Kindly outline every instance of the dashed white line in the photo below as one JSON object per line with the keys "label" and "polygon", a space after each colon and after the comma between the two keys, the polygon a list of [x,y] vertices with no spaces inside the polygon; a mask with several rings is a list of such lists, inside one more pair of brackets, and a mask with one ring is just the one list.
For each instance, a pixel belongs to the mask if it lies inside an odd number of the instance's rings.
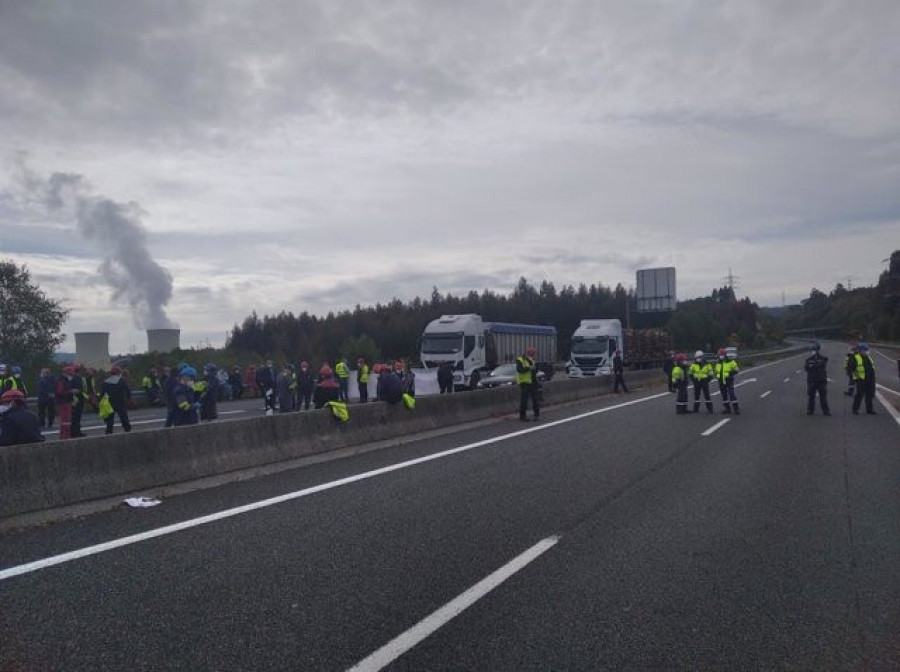
{"label": "dashed white line", "polygon": [[790,381],[790,377],[785,377],[787,378],[784,378],[783,382],[786,383]]}
{"label": "dashed white line", "polygon": [[771,394],[771,390],[768,390],[760,395],[760,398],[764,398]]}
{"label": "dashed white line", "polygon": [[708,436],[710,435],[729,422],[731,418],[726,418],[717,423],[702,433],[702,436]]}
{"label": "dashed white line", "polygon": [[559,541],[559,536],[551,536],[539,542],[416,624],[352,667],[348,672],[376,672],[383,669],[458,615],[550,549]]}

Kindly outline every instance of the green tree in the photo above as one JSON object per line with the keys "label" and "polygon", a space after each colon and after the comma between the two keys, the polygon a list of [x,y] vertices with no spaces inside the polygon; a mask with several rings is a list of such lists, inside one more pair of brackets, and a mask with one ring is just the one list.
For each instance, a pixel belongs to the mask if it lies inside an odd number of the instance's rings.
{"label": "green tree", "polygon": [[24,265],[20,267],[11,261],[0,261],[0,361],[9,364],[17,364],[29,368],[34,368],[48,363],[57,347],[64,341],[65,336],[61,331],[69,312],[59,301],[49,298],[31,280],[29,271]]}
{"label": "green tree", "polygon": [[349,336],[345,338],[340,347],[340,356],[345,359],[351,366],[355,365],[357,359],[361,357],[370,365],[380,359],[380,351],[374,340],[366,334],[362,334],[359,336]]}

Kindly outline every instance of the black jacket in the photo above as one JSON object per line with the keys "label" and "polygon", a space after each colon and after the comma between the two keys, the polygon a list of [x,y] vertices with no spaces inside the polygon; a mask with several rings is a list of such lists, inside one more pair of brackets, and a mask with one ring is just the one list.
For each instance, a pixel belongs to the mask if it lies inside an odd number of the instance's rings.
{"label": "black jacket", "polygon": [[816,383],[827,382],[827,368],[828,358],[818,353],[815,353],[806,359],[805,368],[808,383]]}
{"label": "black jacket", "polygon": [[41,435],[40,422],[36,415],[21,405],[14,405],[7,412],[0,415],[0,445],[4,446],[42,442],[45,438]]}
{"label": "black jacket", "polygon": [[101,396],[104,394],[108,395],[112,407],[117,410],[126,408],[127,400],[131,398],[131,392],[124,378],[118,375],[114,375],[107,378],[102,385],[101,390]]}

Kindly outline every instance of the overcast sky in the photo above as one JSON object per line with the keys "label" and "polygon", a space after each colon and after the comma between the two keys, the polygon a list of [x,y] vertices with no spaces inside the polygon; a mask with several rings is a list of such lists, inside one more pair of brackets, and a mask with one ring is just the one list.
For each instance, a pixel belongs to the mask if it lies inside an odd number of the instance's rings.
{"label": "overcast sky", "polygon": [[[182,345],[223,344],[227,330],[251,312],[308,311],[314,314],[431,293],[492,289],[506,294],[523,274],[531,283],[633,285],[637,268],[676,265],[679,299],[706,294],[732,269],[743,294],[764,305],[798,302],[814,286],[827,291],[837,283],[872,284],[900,237],[900,3],[893,0],[747,2],[507,0],[308,2],[0,0],[0,256],[27,264],[42,287],[73,309],[65,331],[109,330],[114,352],[146,347],[140,327],[159,316],[140,302],[153,300],[183,331]],[[171,288],[136,289],[127,283],[164,282],[171,276]],[[58,200],[53,173],[74,189]],[[133,265],[117,265],[137,247]]]}

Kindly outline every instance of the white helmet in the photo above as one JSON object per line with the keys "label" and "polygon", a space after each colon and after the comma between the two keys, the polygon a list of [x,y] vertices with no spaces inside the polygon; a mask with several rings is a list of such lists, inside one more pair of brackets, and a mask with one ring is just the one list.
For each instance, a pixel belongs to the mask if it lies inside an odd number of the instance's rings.
{"label": "white helmet", "polygon": [[704,356],[704,352],[700,350],[697,350],[694,355],[695,359],[699,359],[703,357]]}

